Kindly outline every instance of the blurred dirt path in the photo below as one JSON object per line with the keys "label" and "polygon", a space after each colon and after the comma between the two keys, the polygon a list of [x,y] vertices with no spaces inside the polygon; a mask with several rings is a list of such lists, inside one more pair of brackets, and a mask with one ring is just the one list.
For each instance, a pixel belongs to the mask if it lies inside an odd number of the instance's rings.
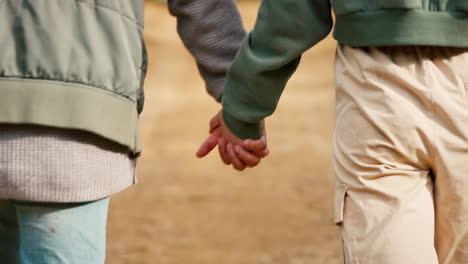
{"label": "blurred dirt path", "polygon": [[[275,115],[267,120],[271,156],[257,168],[240,173],[222,165],[215,152],[204,160],[197,160],[194,154],[199,144],[207,136],[208,120],[220,107],[205,93],[203,83],[198,74],[192,58],[183,47],[175,31],[175,19],[169,15],[163,4],[148,4],[146,12],[146,35],[150,58],[150,69],[146,85],[146,105],[141,120],[144,151],[139,163],[139,184],[117,195],[112,199],[108,232],[108,263],[117,264],[293,264],[339,263],[340,254],[338,229],[332,223],[332,203],[334,178],[331,166],[331,150],[333,103],[333,64],[334,42],[329,38],[304,56],[300,68],[289,83]],[[258,7],[258,3],[240,2],[240,7],[247,29],[252,27]]]}

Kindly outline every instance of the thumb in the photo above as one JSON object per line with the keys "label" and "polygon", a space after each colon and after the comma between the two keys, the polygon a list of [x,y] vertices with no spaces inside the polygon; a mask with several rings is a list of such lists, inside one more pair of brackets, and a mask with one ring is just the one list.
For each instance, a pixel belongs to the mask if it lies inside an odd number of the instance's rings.
{"label": "thumb", "polygon": [[221,118],[221,114],[220,113],[222,112],[218,112],[210,121],[209,123],[210,125],[210,133],[222,124]]}

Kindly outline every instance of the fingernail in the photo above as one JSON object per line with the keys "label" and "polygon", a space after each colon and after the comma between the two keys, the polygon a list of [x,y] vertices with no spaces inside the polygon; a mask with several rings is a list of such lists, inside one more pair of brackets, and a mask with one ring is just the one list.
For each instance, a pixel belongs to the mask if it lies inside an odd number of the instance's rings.
{"label": "fingernail", "polygon": [[237,154],[241,153],[240,152],[240,146],[235,146],[235,148],[234,149]]}

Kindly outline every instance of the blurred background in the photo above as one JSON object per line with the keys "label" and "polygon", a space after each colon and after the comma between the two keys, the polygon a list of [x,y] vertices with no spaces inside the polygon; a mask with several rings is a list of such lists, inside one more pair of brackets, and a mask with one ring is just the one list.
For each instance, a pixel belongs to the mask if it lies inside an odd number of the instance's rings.
{"label": "blurred background", "polygon": [[[216,151],[201,161],[195,158],[195,151],[208,134],[208,121],[221,108],[206,92],[193,60],[183,46],[176,33],[176,19],[170,16],[164,3],[149,0],[146,5],[145,31],[150,61],[146,87],[146,103],[141,122],[144,151],[138,165],[138,184],[112,198],[109,216],[107,263],[118,264],[235,264],[292,264],[339,263],[341,252],[338,228],[334,225],[332,212],[334,181],[331,158],[331,147],[333,120],[333,60],[335,43],[330,37],[305,54],[298,70],[288,84],[277,111],[266,123],[271,155],[256,168],[239,173],[221,163]],[[250,30],[255,22],[259,1],[238,1],[246,28]]]}

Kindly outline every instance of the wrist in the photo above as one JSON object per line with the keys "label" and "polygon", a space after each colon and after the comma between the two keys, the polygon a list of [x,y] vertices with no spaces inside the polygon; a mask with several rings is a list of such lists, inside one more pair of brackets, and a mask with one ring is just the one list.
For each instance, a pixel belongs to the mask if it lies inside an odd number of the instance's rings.
{"label": "wrist", "polygon": [[238,137],[242,139],[259,139],[261,136],[262,126],[261,122],[250,123],[242,121],[238,119],[223,109],[222,114],[224,123],[230,131]]}

